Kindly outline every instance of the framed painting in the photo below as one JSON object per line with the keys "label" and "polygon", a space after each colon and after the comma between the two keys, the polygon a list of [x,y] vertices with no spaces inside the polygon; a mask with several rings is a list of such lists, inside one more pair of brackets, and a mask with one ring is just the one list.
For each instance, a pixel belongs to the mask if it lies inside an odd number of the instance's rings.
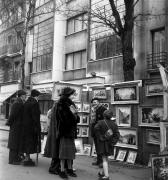
{"label": "framed painting", "polygon": [[162,152],[167,146],[168,148],[168,122],[160,122],[160,126],[161,132],[160,130],[161,138],[161,142],[160,147]]}
{"label": "framed painting", "polygon": [[99,103],[105,107],[105,108],[109,110],[109,103],[105,102],[101,102]]}
{"label": "framed painting", "polygon": [[107,99],[106,89],[102,88],[104,89],[99,89],[93,90],[93,97],[95,97],[101,99]]}
{"label": "framed painting", "polygon": [[114,160],[116,155],[116,147],[114,147],[114,154],[110,156],[108,156],[109,161],[110,160]]}
{"label": "framed painting", "polygon": [[84,103],[83,102],[83,107],[82,111],[88,113],[90,113],[90,104]]}
{"label": "framed painting", "polygon": [[141,107],[139,110],[139,119],[140,117],[139,122],[141,123],[138,123],[142,126],[157,126],[155,127],[159,126],[160,121],[164,120],[163,119],[163,115],[164,111],[163,107],[158,107],[154,106],[156,107]]}
{"label": "framed painting", "polygon": [[88,137],[89,135],[89,128],[87,127],[81,127],[81,137]]}
{"label": "framed painting", "polygon": [[118,154],[116,158],[116,160],[120,161],[124,161],[127,151],[125,150],[120,150],[119,149]]}
{"label": "framed painting", "polygon": [[122,126],[129,127],[131,126],[131,106],[120,106],[116,107],[116,118],[118,126]]}
{"label": "framed painting", "polygon": [[82,110],[82,104],[80,103],[75,103],[78,113],[79,112],[83,111]]}
{"label": "framed painting", "polygon": [[120,86],[117,87],[117,86],[112,87],[111,92],[112,90],[111,96],[112,100],[111,98],[111,103],[114,104],[134,104],[139,103],[139,88],[137,84],[136,85]]}
{"label": "framed painting", "polygon": [[96,149],[95,148],[95,144],[93,142],[91,155],[92,156],[94,157],[97,156]]}
{"label": "framed painting", "polygon": [[164,155],[153,155],[151,159],[152,163],[151,162],[152,168],[152,180],[167,180],[168,178],[168,154]]}
{"label": "framed painting", "polygon": [[160,145],[160,130],[148,129],[146,129],[146,142],[150,144],[153,144]]}
{"label": "framed painting", "polygon": [[118,143],[117,142],[116,146],[129,148],[136,149],[137,149],[138,144],[137,139],[137,129],[133,128],[120,128],[122,127],[119,128],[120,136]]}
{"label": "framed painting", "polygon": [[79,139],[75,139],[76,153],[78,155],[83,155],[83,139],[81,138],[77,138]]}
{"label": "framed painting", "polygon": [[89,117],[90,116],[86,115],[83,114],[81,118],[81,123],[79,124],[84,125],[89,125]]}
{"label": "framed painting", "polygon": [[89,144],[84,144],[83,147],[83,155],[85,155],[90,156],[91,150],[91,145]]}
{"label": "framed painting", "polygon": [[137,156],[137,152],[133,151],[129,151],[128,156],[126,162],[129,163],[134,164]]}
{"label": "framed painting", "polygon": [[69,83],[65,83],[61,82],[57,81],[59,82],[55,82],[53,87],[52,98],[54,100],[58,100],[60,96],[62,89],[66,87],[70,87],[76,90],[76,92],[75,92],[73,101],[75,102],[79,102],[81,101],[82,85],[73,84]]}
{"label": "framed painting", "polygon": [[161,83],[153,83],[151,84],[146,84],[146,96],[154,96],[163,95],[163,84]]}

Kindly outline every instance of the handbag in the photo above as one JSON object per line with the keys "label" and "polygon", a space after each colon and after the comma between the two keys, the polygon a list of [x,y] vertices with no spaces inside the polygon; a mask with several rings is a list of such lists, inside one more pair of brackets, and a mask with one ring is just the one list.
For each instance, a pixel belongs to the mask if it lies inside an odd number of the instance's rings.
{"label": "handbag", "polygon": [[108,125],[106,121],[104,120],[105,123],[108,129],[106,130],[105,134],[105,138],[106,140],[110,140],[110,139],[113,135],[113,131],[112,130]]}

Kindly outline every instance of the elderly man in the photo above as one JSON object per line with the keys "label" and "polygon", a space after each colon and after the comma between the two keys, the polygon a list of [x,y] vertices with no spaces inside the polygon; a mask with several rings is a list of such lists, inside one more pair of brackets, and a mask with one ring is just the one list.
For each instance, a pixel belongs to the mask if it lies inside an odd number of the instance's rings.
{"label": "elderly man", "polygon": [[26,97],[26,92],[23,90],[19,90],[17,93],[18,98],[16,100],[12,106],[11,109],[10,115],[8,120],[7,123],[10,127],[8,143],[9,153],[9,164],[18,165],[21,163],[21,159],[19,154],[21,150],[20,150],[22,131],[21,131],[23,124],[23,118],[24,104]]}

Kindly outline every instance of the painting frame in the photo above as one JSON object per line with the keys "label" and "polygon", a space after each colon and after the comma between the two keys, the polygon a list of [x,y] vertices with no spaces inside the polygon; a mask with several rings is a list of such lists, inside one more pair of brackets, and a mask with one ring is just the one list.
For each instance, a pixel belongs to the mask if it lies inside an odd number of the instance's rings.
{"label": "painting frame", "polygon": [[111,89],[111,104],[138,104],[139,102],[139,89],[138,84],[131,84],[133,85],[129,85],[125,86],[126,85],[120,86],[113,86]]}
{"label": "painting frame", "polygon": [[156,129],[146,129],[146,143],[149,144],[160,145],[160,130]]}
{"label": "painting frame", "polygon": [[116,159],[118,161],[122,161],[123,162],[126,156],[127,152],[127,150],[123,150],[119,149]]}
{"label": "painting frame", "polygon": [[159,96],[163,95],[163,85],[160,81],[160,83],[154,83],[146,84],[145,88],[146,94],[146,96]]}
{"label": "painting frame", "polygon": [[90,104],[88,103],[83,103],[82,110],[82,112],[86,113],[90,113]]}
{"label": "painting frame", "polygon": [[131,164],[135,164],[136,159],[137,155],[137,152],[135,151],[129,151],[128,154],[126,162]]}
{"label": "painting frame", "polygon": [[61,89],[63,89],[65,87],[70,87],[74,89],[75,89],[76,93],[75,91],[75,95],[73,101],[76,102],[81,102],[82,86],[83,85],[75,84],[74,84],[62,82],[56,81],[58,82],[54,82],[52,94],[52,100],[56,101],[57,100],[60,98]]}
{"label": "painting frame", "polygon": [[93,89],[93,98],[106,99],[107,99],[107,95],[106,88],[101,88],[99,89]]}
{"label": "painting frame", "polygon": [[89,125],[89,115],[84,114],[81,116],[80,125]]}
{"label": "painting frame", "polygon": [[85,155],[90,156],[91,152],[91,145],[89,144],[84,144],[83,147],[83,155]]}
{"label": "painting frame", "polygon": [[[161,154],[163,155],[152,155],[151,161],[152,171],[152,180],[156,180],[160,179],[161,180],[168,179],[168,154],[163,154],[165,155]],[[162,178],[163,176],[164,174],[164,178]]]}
{"label": "painting frame", "polygon": [[83,139],[82,138],[78,138],[76,139],[75,140],[76,154],[77,155],[83,155]]}
{"label": "painting frame", "polygon": [[160,122],[160,127],[161,131],[160,132],[161,138],[161,142],[160,147],[161,151],[164,151],[167,146],[168,148],[168,122]]}
{"label": "painting frame", "polygon": [[76,107],[78,112],[82,112],[82,104],[80,103],[75,103]]}
{"label": "painting frame", "polygon": [[159,127],[160,122],[163,120],[163,114],[164,110],[162,106],[141,106],[139,109],[139,125],[142,126],[155,127]]}
{"label": "painting frame", "polygon": [[[116,121],[118,125],[118,126],[131,127],[131,106],[117,106],[116,109]],[[128,118],[124,116],[129,116]],[[127,119],[127,123],[126,121]]]}
{"label": "painting frame", "polygon": [[89,128],[87,127],[81,127],[81,137],[88,137],[89,135]]}
{"label": "painting frame", "polygon": [[134,149],[138,149],[138,141],[137,132],[137,128],[129,128],[121,127],[119,128],[120,136],[119,140],[115,146],[121,147]]}

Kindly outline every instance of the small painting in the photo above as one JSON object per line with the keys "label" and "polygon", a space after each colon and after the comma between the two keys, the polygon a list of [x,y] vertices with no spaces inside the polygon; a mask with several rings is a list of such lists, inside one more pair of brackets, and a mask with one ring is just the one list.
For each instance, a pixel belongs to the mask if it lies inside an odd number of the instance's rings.
{"label": "small painting", "polygon": [[124,161],[127,151],[125,150],[119,150],[118,153],[116,160],[120,161]]}
{"label": "small painting", "polygon": [[163,84],[161,83],[156,84],[158,83],[154,84],[147,84],[146,87],[146,96],[154,96],[163,95]]}
{"label": "small painting", "polygon": [[89,117],[90,116],[86,115],[83,114],[81,119],[81,123],[79,124],[84,125],[89,125]]}
{"label": "small painting", "polygon": [[140,125],[143,126],[159,126],[160,121],[164,120],[163,119],[163,113],[164,115],[163,108],[163,107],[141,107],[140,109],[140,113],[138,114],[140,114],[139,118],[140,118],[139,122],[140,120]]}
{"label": "small painting", "polygon": [[152,180],[167,180],[168,178],[168,155],[153,155],[152,158]]}
{"label": "small painting", "polygon": [[87,127],[81,127],[81,137],[88,137],[89,135],[89,128]]}
{"label": "small painting", "polygon": [[121,107],[117,107],[116,110],[116,117],[118,126],[123,126],[130,127],[131,125],[131,106],[123,106]]}
{"label": "small painting", "polygon": [[160,145],[160,130],[146,129],[146,135],[147,143],[153,144]]}
{"label": "small painting", "polygon": [[83,112],[89,113],[90,111],[90,104],[88,104],[84,103],[83,106]]}
{"label": "small painting", "polygon": [[127,161],[125,162],[129,163],[134,164],[137,156],[137,152],[133,151],[129,151],[127,159]]}
{"label": "small painting", "polygon": [[89,144],[84,144],[83,149],[83,155],[85,155],[90,156],[91,150],[91,145]]}
{"label": "small painting", "polygon": [[101,99],[106,99],[107,98],[106,89],[95,89],[97,90],[93,90],[93,97],[95,97]]}
{"label": "small painting", "polygon": [[80,138],[76,139],[75,139],[76,153],[78,155],[83,155],[83,139],[82,138],[78,139]]}
{"label": "small painting", "polygon": [[79,112],[83,111],[82,110],[82,104],[80,103],[75,103],[78,113]]}

